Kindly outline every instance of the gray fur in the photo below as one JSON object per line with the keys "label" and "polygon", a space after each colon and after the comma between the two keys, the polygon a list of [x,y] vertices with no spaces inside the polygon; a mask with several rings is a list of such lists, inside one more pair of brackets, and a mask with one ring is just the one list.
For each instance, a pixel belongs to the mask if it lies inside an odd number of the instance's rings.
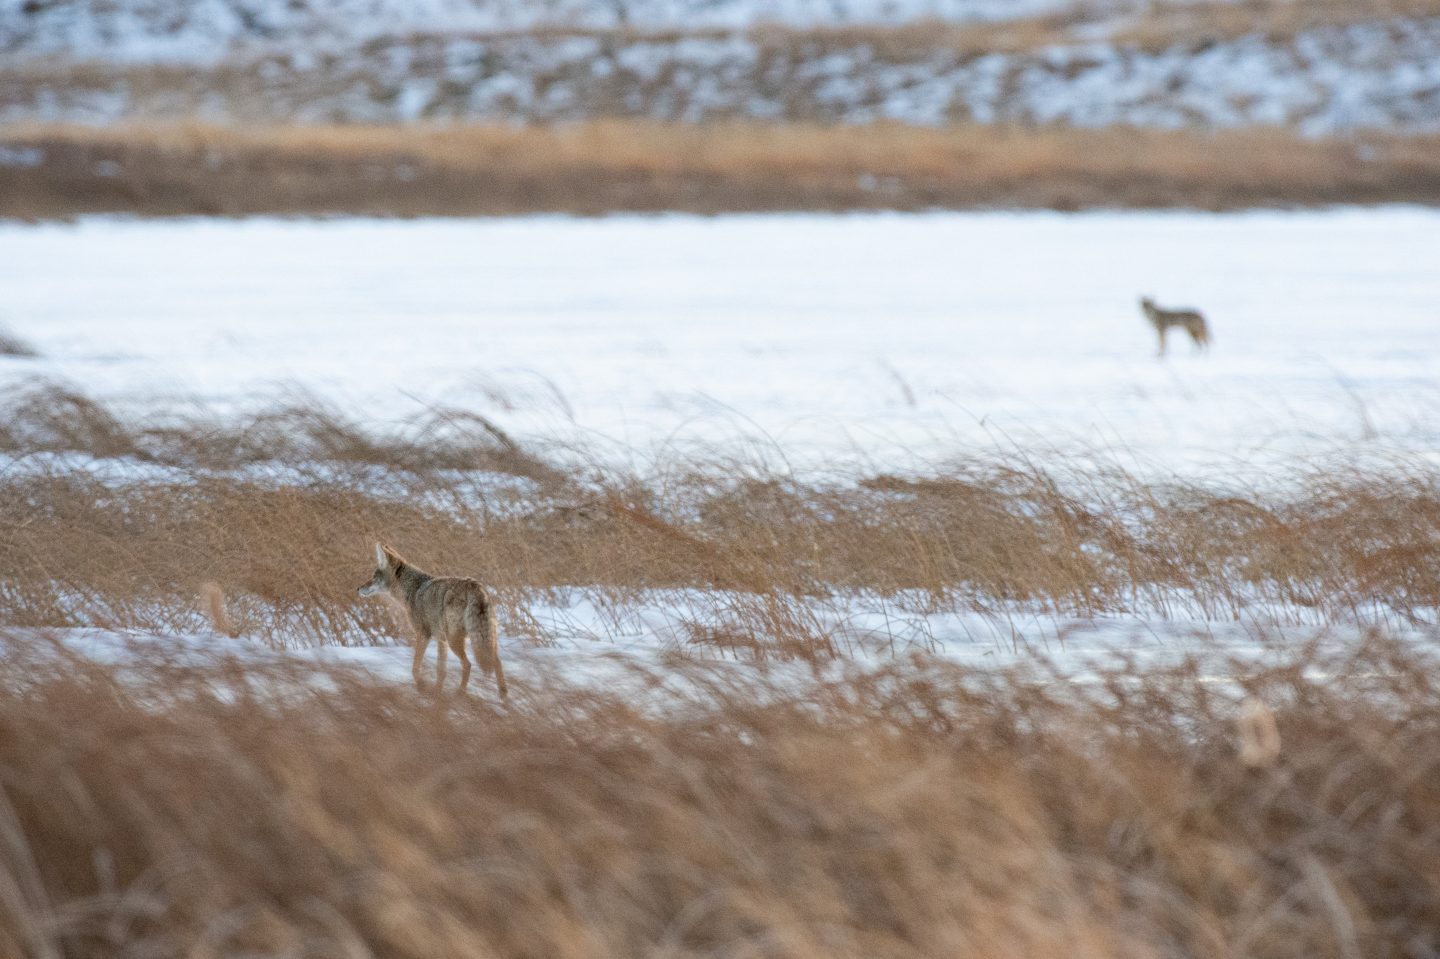
{"label": "gray fur", "polygon": [[438,637],[436,685],[437,694],[443,691],[448,651],[452,651],[459,657],[462,669],[458,692],[465,693],[472,665],[465,651],[464,638],[469,636],[476,661],[486,675],[494,675],[501,698],[508,698],[508,691],[500,658],[497,629],[492,602],[481,583],[471,578],[433,576],[416,567],[385,546],[376,543],[376,571],[370,580],[358,589],[360,596],[388,595],[404,608],[415,634],[412,673],[418,688],[425,689],[420,673],[425,652],[432,638]]}
{"label": "gray fur", "polygon": [[1166,352],[1166,333],[1172,327],[1179,327],[1189,334],[1196,349],[1202,351],[1208,349],[1211,339],[1209,327],[1205,318],[1199,311],[1192,309],[1167,309],[1159,307],[1149,296],[1140,298],[1141,310],[1156,331],[1159,341],[1158,355],[1164,356]]}

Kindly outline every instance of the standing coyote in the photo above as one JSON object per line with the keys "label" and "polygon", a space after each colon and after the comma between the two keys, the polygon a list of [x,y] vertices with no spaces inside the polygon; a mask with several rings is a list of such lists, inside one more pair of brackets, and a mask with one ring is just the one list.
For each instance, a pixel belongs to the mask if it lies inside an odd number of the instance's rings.
{"label": "standing coyote", "polygon": [[1210,342],[1209,328],[1204,317],[1199,311],[1191,309],[1181,309],[1173,310],[1161,308],[1149,296],[1140,298],[1140,304],[1142,311],[1157,333],[1159,340],[1158,355],[1164,356],[1166,351],[1166,336],[1169,328],[1176,327],[1183,329],[1189,334],[1197,350],[1206,350]]}
{"label": "standing coyote", "polygon": [[465,635],[470,637],[475,658],[484,673],[494,674],[501,697],[508,700],[508,691],[500,658],[496,625],[492,603],[480,583],[470,578],[432,576],[409,563],[389,548],[377,543],[375,547],[376,570],[372,578],[357,590],[364,597],[385,593],[404,606],[415,632],[412,672],[418,689],[425,689],[419,673],[431,637],[438,637],[436,694],[443,691],[447,661],[447,648],[454,651],[463,665],[458,692],[465,693],[471,669],[464,647]]}

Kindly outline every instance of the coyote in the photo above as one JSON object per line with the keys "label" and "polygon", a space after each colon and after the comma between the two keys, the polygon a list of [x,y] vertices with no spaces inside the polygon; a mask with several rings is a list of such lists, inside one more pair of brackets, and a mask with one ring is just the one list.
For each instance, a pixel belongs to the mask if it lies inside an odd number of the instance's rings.
{"label": "coyote", "polygon": [[1184,329],[1190,336],[1197,350],[1206,350],[1210,342],[1209,328],[1204,317],[1199,311],[1191,309],[1170,310],[1159,307],[1149,296],[1140,298],[1140,304],[1142,311],[1157,333],[1159,340],[1158,356],[1164,356],[1166,352],[1166,336],[1169,328],[1176,327]]}
{"label": "coyote", "polygon": [[425,690],[420,671],[425,652],[432,637],[438,638],[436,684],[436,695],[443,691],[447,660],[447,648],[454,651],[463,665],[458,692],[465,693],[471,669],[464,647],[465,635],[469,636],[477,663],[486,674],[494,674],[501,697],[508,700],[508,692],[500,657],[493,605],[480,583],[470,578],[431,576],[408,562],[386,546],[377,543],[375,547],[376,570],[372,578],[358,589],[359,595],[366,597],[384,593],[403,606],[415,631],[412,672],[418,689]]}

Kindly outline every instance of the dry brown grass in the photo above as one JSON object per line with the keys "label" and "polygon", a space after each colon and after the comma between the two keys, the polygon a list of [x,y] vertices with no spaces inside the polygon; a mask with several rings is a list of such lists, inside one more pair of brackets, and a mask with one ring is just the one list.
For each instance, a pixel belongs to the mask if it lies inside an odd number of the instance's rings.
{"label": "dry brown grass", "polygon": [[39,355],[37,351],[27,342],[0,326],[0,356],[24,358],[33,358]]}
{"label": "dry brown grass", "polygon": [[1357,202],[1440,201],[1440,150],[1436,138],[1304,140],[1277,129],[1219,133],[971,127],[939,129],[885,125],[854,127],[722,123],[697,126],[607,121],[558,127],[299,127],[234,129],[194,126],[107,128],[15,127],[0,131],[0,145],[42,149],[43,163],[9,169],[0,181],[0,217],[45,218],[122,211],[146,216],[283,214],[490,215],[536,212],[811,210],[1033,207],[1067,209],[1101,206],[1227,208]]}
{"label": "dry brown grass", "polygon": [[1027,53],[1044,47],[1075,42],[1075,27],[1098,19],[1078,7],[1066,12],[1029,17],[964,23],[924,18],[892,24],[854,24],[809,26],[802,28],[776,23],[764,23],[749,29],[748,36],[756,43],[762,58],[780,53],[799,61],[818,58],[830,52],[867,46],[878,61],[894,63],[923,60],[937,55],[976,56],[991,53]]}
{"label": "dry brown grass", "polygon": [[1153,50],[1179,45],[1205,44],[1232,40],[1245,35],[1257,34],[1275,41],[1288,41],[1303,31],[1323,27],[1341,27],[1396,18],[1419,18],[1440,16],[1440,0],[1240,0],[1215,0],[1197,3],[1186,0],[1155,0],[1111,33],[1114,40]]}
{"label": "dry brown grass", "polygon": [[[0,880],[0,953],[33,959],[144,956],[545,957],[876,957],[1303,959],[1428,956],[1440,939],[1440,691],[1432,658],[1377,640],[1338,660],[1295,657],[1269,669],[1247,668],[1234,688],[1202,683],[1192,668],[1102,671],[1094,686],[1045,681],[1042,675],[975,673],[922,662],[788,692],[768,688],[763,675],[675,668],[641,712],[623,694],[554,686],[518,698],[504,714],[473,700],[437,705],[353,673],[241,661],[189,667],[154,649],[122,671],[72,659],[33,636],[3,639],[0,693]],[[1250,762],[1236,720],[1241,697],[1269,712],[1279,747]],[[691,692],[672,701],[657,693],[682,681]]]}
{"label": "dry brown grass", "polygon": [[1151,50],[1227,41],[1255,33],[1277,42],[1287,42],[1303,31],[1326,27],[1342,27],[1397,18],[1424,18],[1440,16],[1440,0],[1122,0],[1076,4],[1061,12],[970,24],[923,19],[895,24],[871,24],[800,28],[769,24],[750,31],[760,45],[794,50],[844,48],[867,44],[882,62],[903,62],[949,52],[969,56],[991,53],[1035,53],[1046,47],[1092,41],[1098,36]]}
{"label": "dry brown grass", "polygon": [[[222,586],[240,632],[276,643],[370,643],[395,633],[388,612],[356,599],[375,540],[385,540],[427,570],[476,576],[497,590],[511,616],[506,635],[529,632],[524,610],[564,589],[581,591],[618,616],[656,590],[687,590],[693,642],[752,655],[829,656],[839,651],[812,606],[845,596],[879,596],[913,609],[1076,616],[1129,613],[1222,619],[1245,618],[1258,608],[1299,621],[1431,621],[1440,605],[1440,472],[1421,456],[1366,469],[1340,461],[1297,466],[1266,489],[1131,476],[1120,468],[1055,457],[1042,466],[1020,455],[970,453],[964,465],[908,476],[854,474],[811,481],[720,458],[659,463],[653,472],[635,472],[527,451],[490,427],[435,413],[388,437],[371,436],[319,407],[298,422],[290,410],[240,423],[170,419],[164,427],[129,422],[71,392],[44,388],[12,395],[0,416],[0,451],[23,458],[0,477],[0,622],[25,626],[124,625],[167,631],[197,627],[197,599],[208,582]],[[46,452],[87,454],[83,461],[40,458]]]}

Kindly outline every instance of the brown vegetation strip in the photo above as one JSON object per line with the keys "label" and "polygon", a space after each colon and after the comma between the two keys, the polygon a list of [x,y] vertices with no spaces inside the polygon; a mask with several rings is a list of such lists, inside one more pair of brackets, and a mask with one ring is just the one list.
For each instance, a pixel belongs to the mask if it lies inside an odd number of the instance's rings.
{"label": "brown vegetation strip", "polygon": [[942,53],[976,56],[994,53],[1034,53],[1047,47],[1094,43],[1097,38],[1154,51],[1170,48],[1194,49],[1251,35],[1275,41],[1290,40],[1303,31],[1329,27],[1340,28],[1366,23],[1390,25],[1390,21],[1440,16],[1439,0],[1173,0],[1150,0],[1112,5],[1076,3],[1068,9],[1039,15],[968,23],[923,19],[892,24],[858,24],[796,28],[775,24],[752,27],[748,34],[760,44],[815,50],[869,45],[880,61],[916,60]]}
{"label": "brown vegetation strip", "polygon": [[116,128],[36,127],[0,129],[0,146],[39,159],[5,167],[0,178],[0,216],[45,219],[108,211],[143,215],[495,215],[548,212],[829,210],[963,208],[1193,207],[1211,209],[1344,203],[1440,202],[1440,138],[1305,140],[1273,129],[1207,134],[1121,129],[920,128],[888,125],[841,127],[731,123],[694,126],[609,121],[566,127],[308,127],[229,129],[193,126]]}
{"label": "brown vegetation strip", "polygon": [[[124,672],[57,657],[34,636],[0,641],[1,876],[0,953],[15,957],[344,956],[590,959],[603,956],[672,957],[1087,959],[1169,956],[1178,959],[1344,959],[1425,955],[1440,938],[1440,691],[1433,659],[1378,642],[1337,661],[1291,660],[1244,676],[1242,691],[1201,683],[1191,669],[1102,671],[1093,687],[914,665],[787,694],[765,691],[763,675],[678,670],[649,685],[652,709],[640,712],[624,694],[550,686],[520,691],[503,714],[473,700],[433,705],[404,685],[380,685],[346,673],[248,663],[186,668],[157,649]],[[683,702],[654,701],[662,687],[687,687]]]}
{"label": "brown vegetation strip", "polygon": [[1252,0],[1241,2],[1230,0],[1155,0],[1133,16],[1120,19],[1110,36],[1117,42],[1155,50],[1176,46],[1191,47],[1256,35],[1273,40],[1290,39],[1302,31],[1326,27],[1346,27],[1364,23],[1378,23],[1388,28],[1395,18],[1424,18],[1440,15],[1440,2],[1429,0]]}
{"label": "brown vegetation strip", "polygon": [[[437,414],[388,437],[372,436],[325,408],[273,411],[242,422],[169,419],[164,425],[127,422],[71,392],[45,389],[11,394],[0,409],[0,451],[23,459],[0,475],[0,622],[28,626],[119,625],[168,630],[195,628],[198,599],[213,582],[226,593],[240,633],[275,643],[367,643],[395,633],[387,612],[354,596],[379,538],[430,571],[478,576],[501,595],[510,637],[525,628],[524,608],[562,588],[586,589],[599,607],[621,612],[651,590],[699,590],[695,641],[762,654],[830,655],[836,648],[807,605],[845,595],[904,597],[913,606],[1004,614],[1016,608],[1062,616],[1132,613],[1238,619],[1257,606],[1320,621],[1390,616],[1428,623],[1440,606],[1440,471],[1422,457],[1398,457],[1379,469],[1329,462],[1298,466],[1266,490],[1149,479],[1055,455],[1040,466],[1022,456],[967,454],[963,465],[907,476],[857,474],[815,482],[716,457],[663,463],[651,474],[574,461],[548,462],[481,421]],[[87,453],[81,463],[32,458],[46,451]]]}

